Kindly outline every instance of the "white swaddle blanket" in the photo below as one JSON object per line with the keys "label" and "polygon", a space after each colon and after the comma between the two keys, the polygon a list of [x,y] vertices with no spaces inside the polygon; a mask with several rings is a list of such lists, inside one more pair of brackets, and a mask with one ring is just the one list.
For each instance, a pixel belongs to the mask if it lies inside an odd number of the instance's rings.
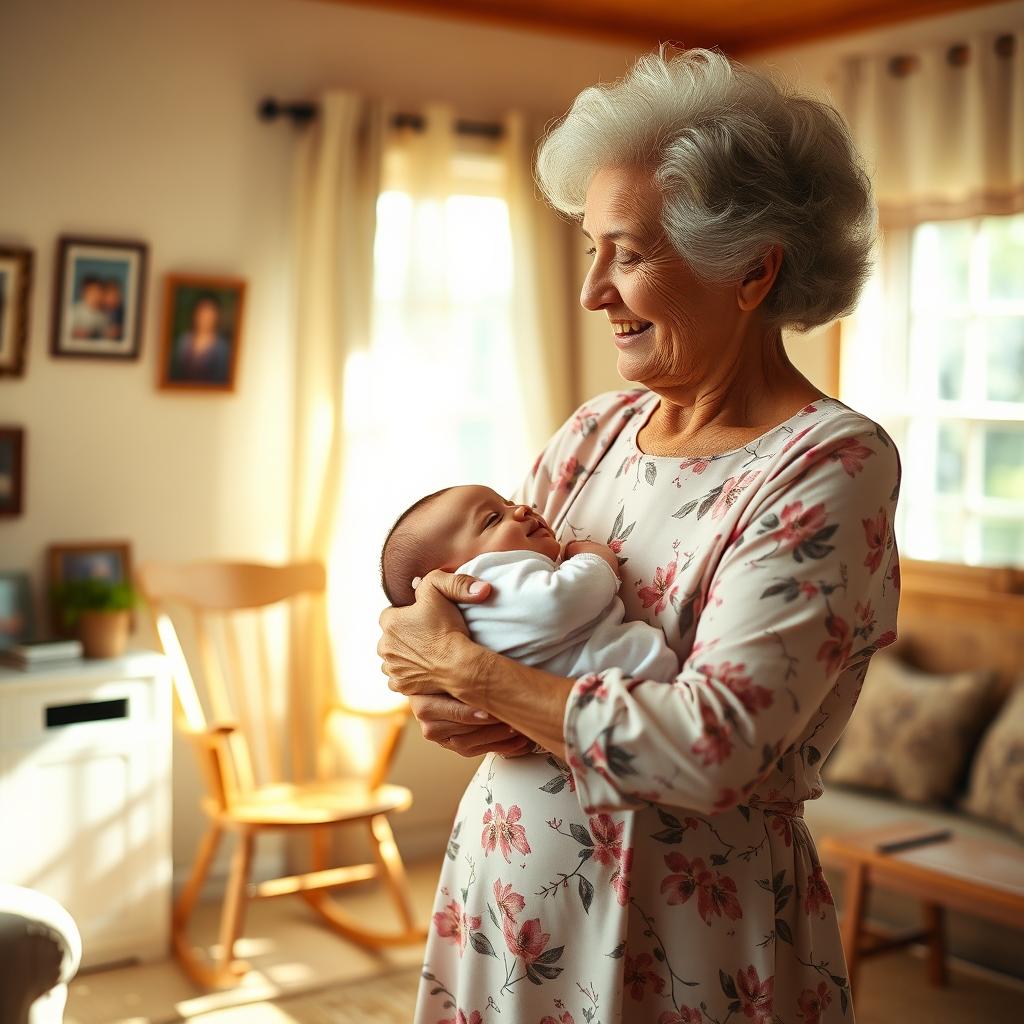
{"label": "white swaddle blanket", "polygon": [[540,553],[522,551],[488,552],[470,559],[456,570],[492,584],[493,590],[486,602],[460,605],[472,637],[479,644],[528,665],[573,678],[616,667],[633,676],[669,681],[678,673],[678,660],[660,628],[641,621],[624,622],[625,608],[617,593],[620,581],[606,561],[594,553],[579,553],[558,563]]}

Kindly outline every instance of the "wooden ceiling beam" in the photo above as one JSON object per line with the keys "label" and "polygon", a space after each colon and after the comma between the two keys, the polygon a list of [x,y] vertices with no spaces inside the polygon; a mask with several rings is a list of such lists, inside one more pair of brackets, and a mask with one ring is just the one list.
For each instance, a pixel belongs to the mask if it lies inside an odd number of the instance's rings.
{"label": "wooden ceiling beam", "polygon": [[[773,8],[764,23],[750,18],[747,31],[737,33],[733,19],[655,19],[629,12],[630,3],[623,0],[621,17],[590,13],[583,15],[552,3],[542,8],[525,10],[513,0],[485,3],[475,0],[320,0],[328,3],[390,9],[419,15],[594,38],[652,49],[660,42],[673,42],[679,45],[717,47],[730,54],[739,55],[835,37],[932,16],[992,5],[1000,0],[915,0],[853,11],[838,3],[832,10],[820,2],[814,11],[794,9],[790,23],[778,23],[779,7]],[[728,4],[723,1],[722,13],[728,11]]]}

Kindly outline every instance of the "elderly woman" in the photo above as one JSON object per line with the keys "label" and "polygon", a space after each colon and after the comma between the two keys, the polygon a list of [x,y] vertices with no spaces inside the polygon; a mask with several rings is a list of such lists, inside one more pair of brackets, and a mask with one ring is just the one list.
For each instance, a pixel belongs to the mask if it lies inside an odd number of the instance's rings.
{"label": "elderly woman", "polygon": [[853,1021],[853,1012],[833,901],[801,811],[822,793],[820,770],[851,715],[872,653],[893,642],[900,577],[892,530],[900,467],[893,443],[875,423],[817,390],[785,356],[781,328],[811,329],[852,309],[865,276],[873,231],[871,191],[841,118],[824,103],[793,95],[715,52],[691,49],[673,57],[645,56],[620,83],[586,89],[541,145],[536,166],[543,190],[555,208],[581,220],[592,260],[580,301],[608,318],[621,376],[644,387],[589,400],[553,437],[509,506],[509,516],[537,509],[561,539],[606,543],[620,558],[627,615],[661,627],[680,662],[672,683],[632,678],[617,668],[574,680],[523,666],[471,643],[455,601],[487,601],[488,585],[435,571],[420,581],[413,606],[384,611],[379,651],[392,688],[409,695],[425,736],[468,757],[489,750],[459,805],[439,885],[416,1020],[420,1024],[563,1024]]}

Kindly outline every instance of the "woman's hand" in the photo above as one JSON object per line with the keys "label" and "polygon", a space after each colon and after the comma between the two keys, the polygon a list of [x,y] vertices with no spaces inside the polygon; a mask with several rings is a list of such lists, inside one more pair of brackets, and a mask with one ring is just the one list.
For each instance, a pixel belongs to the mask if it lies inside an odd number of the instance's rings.
{"label": "woman's hand", "polygon": [[490,595],[490,584],[463,574],[455,575],[434,569],[417,584],[415,603],[406,607],[384,609],[379,618],[382,634],[377,649],[390,689],[408,696],[452,692],[457,658],[466,656],[468,650],[475,647],[470,640],[464,618],[454,602],[480,603]]}
{"label": "woman's hand", "polygon": [[420,726],[423,737],[465,757],[475,757],[491,751],[506,757],[516,757],[533,751],[535,745],[533,741],[492,716],[484,714],[483,721],[475,715],[483,713],[446,694],[413,695],[409,699],[410,707]]}
{"label": "woman's hand", "polygon": [[481,602],[490,596],[490,585],[463,574],[453,575],[437,570],[427,575],[416,587],[416,601],[411,607],[386,609],[380,616],[382,635],[377,649],[392,690],[406,694],[425,738],[469,758],[492,750],[505,756],[518,756],[533,750],[533,742],[499,720],[451,696],[446,689],[452,683],[453,643],[469,639],[463,617],[453,602]]}

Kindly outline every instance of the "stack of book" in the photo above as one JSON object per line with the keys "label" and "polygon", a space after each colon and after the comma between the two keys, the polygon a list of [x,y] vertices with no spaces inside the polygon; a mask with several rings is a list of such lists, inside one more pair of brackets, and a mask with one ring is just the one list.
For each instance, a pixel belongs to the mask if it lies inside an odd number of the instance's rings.
{"label": "stack of book", "polygon": [[0,651],[0,658],[5,663],[18,668],[27,669],[58,664],[81,659],[82,655],[82,643],[76,639],[51,639],[45,640],[22,641]]}

